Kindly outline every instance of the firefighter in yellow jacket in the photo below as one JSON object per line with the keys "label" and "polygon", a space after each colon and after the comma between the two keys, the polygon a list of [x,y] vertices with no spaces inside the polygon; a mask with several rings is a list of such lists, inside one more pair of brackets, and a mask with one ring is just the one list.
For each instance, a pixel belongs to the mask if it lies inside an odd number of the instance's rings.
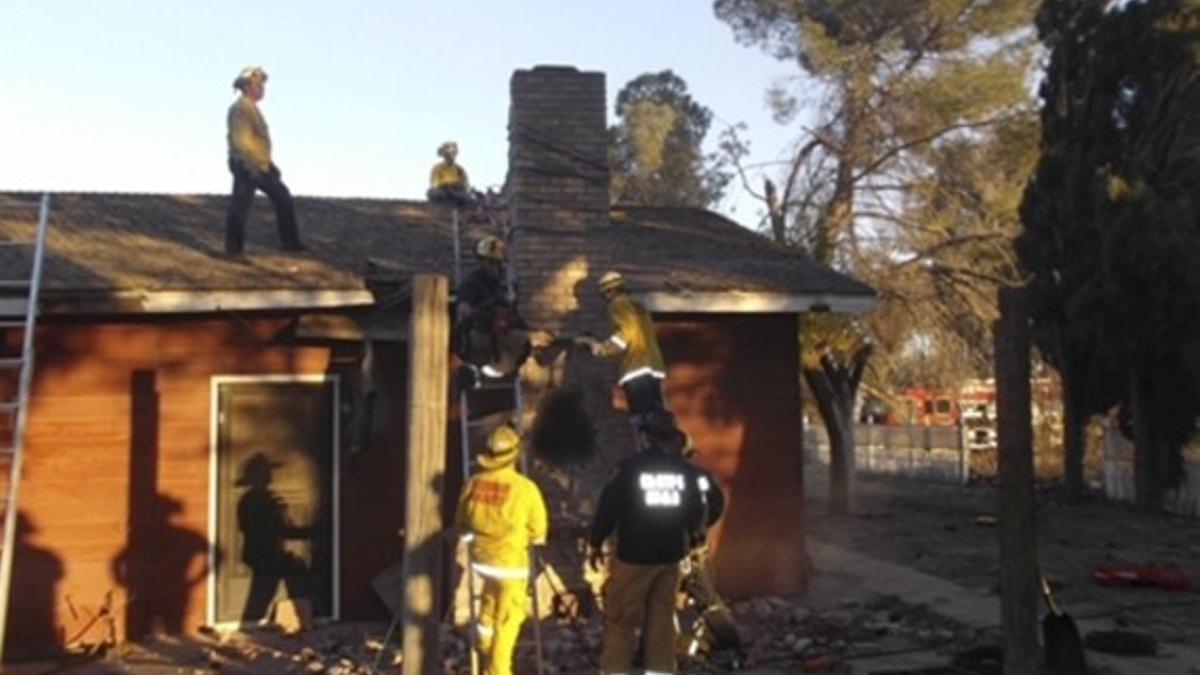
{"label": "firefighter in yellow jacket", "polygon": [[458,154],[458,147],[455,141],[447,141],[438,146],[437,155],[442,158],[430,171],[430,184],[427,194],[428,200],[436,202],[447,202],[459,207],[471,207],[476,205],[478,201],[476,194],[471,188],[466,171],[456,161]]}
{"label": "firefighter in yellow jacket", "polygon": [[590,348],[593,354],[606,357],[620,357],[619,383],[625,392],[630,414],[641,417],[653,411],[664,409],[662,381],[665,377],[665,368],[652,321],[647,310],[626,291],[624,277],[617,271],[607,271],[599,280],[599,290],[607,301],[607,317],[613,331],[609,338],[602,342],[586,337],[577,338],[579,343]]}
{"label": "firefighter in yellow jacket", "polygon": [[477,626],[478,648],[485,660],[487,675],[511,675],[514,648],[525,616],[526,606],[526,591],[530,568],[530,546],[545,544],[548,526],[547,510],[541,494],[535,483],[518,472],[515,466],[521,443],[517,432],[511,426],[500,426],[489,437],[486,450],[478,459],[480,471],[467,483],[458,503],[456,524],[460,531],[471,535],[469,560],[473,571],[482,578],[481,608]]}
{"label": "firefighter in yellow jacket", "polygon": [[245,226],[256,190],[264,192],[273,204],[283,250],[297,252],[306,250],[299,236],[291,193],[283,182],[280,170],[272,161],[270,133],[258,105],[263,98],[268,77],[261,67],[248,67],[240,71],[232,86],[241,93],[230,107],[227,116],[228,166],[233,178],[232,193],[227,211],[225,252],[227,256],[240,256],[243,252]]}

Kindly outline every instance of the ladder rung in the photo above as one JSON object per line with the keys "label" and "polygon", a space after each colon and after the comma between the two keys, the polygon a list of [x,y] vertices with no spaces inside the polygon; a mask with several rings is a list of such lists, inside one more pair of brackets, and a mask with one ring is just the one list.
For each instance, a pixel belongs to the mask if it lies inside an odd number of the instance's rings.
{"label": "ladder rung", "polygon": [[36,242],[32,241],[19,240],[0,240],[0,247],[32,247],[36,246]]}
{"label": "ladder rung", "polygon": [[20,279],[0,279],[0,289],[22,289],[29,288],[31,284],[30,280]]}
{"label": "ladder rung", "polygon": [[0,316],[7,317],[24,316],[27,314],[30,304],[27,298],[8,298],[0,297]]}
{"label": "ladder rung", "polygon": [[0,412],[16,412],[20,407],[20,401],[4,401],[0,403]]}
{"label": "ladder rung", "polygon": [[514,388],[514,382],[510,381],[501,381],[497,382],[485,382],[480,384],[475,390],[510,390]]}
{"label": "ladder rung", "polygon": [[0,329],[9,328],[24,328],[26,324],[24,321],[0,321]]}
{"label": "ladder rung", "polygon": [[21,367],[24,361],[22,358],[16,357],[11,358],[0,358],[0,368],[6,368]]}

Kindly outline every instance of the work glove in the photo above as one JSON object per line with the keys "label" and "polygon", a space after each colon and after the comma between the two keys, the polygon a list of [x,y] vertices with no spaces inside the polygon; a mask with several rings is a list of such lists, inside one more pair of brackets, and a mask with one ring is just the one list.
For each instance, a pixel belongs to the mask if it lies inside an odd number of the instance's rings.
{"label": "work glove", "polygon": [[590,546],[588,554],[588,567],[594,572],[600,572],[603,566],[604,560],[604,556],[602,546]]}

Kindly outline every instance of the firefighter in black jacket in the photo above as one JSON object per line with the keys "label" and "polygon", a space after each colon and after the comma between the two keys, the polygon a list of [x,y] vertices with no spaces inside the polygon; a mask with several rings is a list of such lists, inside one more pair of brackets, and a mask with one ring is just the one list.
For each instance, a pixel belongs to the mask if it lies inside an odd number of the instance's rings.
{"label": "firefighter in black jacket", "polygon": [[706,525],[705,507],[700,473],[680,455],[687,439],[675,426],[672,416],[667,413],[649,416],[643,423],[644,450],[622,461],[614,477],[605,485],[590,531],[590,564],[595,570],[600,565],[604,540],[616,533],[616,555],[610,560],[608,578],[604,587],[604,634],[600,668],[604,674],[613,675],[631,673],[641,631],[645,674],[675,673],[675,641],[674,602],[680,579],[680,563]]}

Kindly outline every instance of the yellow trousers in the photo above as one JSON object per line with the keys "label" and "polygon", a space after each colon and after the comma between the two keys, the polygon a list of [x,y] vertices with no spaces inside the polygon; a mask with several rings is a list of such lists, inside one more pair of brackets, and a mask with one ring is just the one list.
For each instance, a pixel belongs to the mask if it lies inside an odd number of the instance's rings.
{"label": "yellow trousers", "polygon": [[486,675],[512,675],[513,652],[525,617],[527,579],[498,579],[480,575],[482,579],[481,606],[477,629],[479,651],[483,657]]}
{"label": "yellow trousers", "polygon": [[604,626],[601,670],[610,675],[631,673],[640,630],[643,648],[645,673],[674,673],[676,631],[674,617],[674,602],[680,579],[679,563],[655,565],[635,565],[612,558],[609,568],[609,575],[604,587]]}

